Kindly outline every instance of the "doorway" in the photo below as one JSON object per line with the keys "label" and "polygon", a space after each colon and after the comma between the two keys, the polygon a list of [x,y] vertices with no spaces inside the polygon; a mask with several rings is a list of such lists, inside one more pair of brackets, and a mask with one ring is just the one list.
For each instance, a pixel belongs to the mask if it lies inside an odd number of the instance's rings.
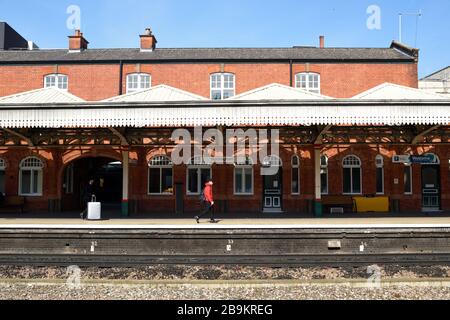
{"label": "doorway", "polygon": [[271,156],[263,161],[263,170],[266,169],[269,174],[263,174],[263,212],[268,213],[281,213],[283,208],[282,197],[283,193],[282,174],[282,163],[280,157]]}
{"label": "doorway", "polygon": [[62,208],[64,212],[78,211],[83,210],[85,206],[84,199],[85,190],[90,180],[94,181],[93,189],[97,201],[102,203],[102,213],[107,214],[120,214],[121,210],[122,192],[122,163],[113,159],[104,157],[98,157],[94,158],[84,158],[73,162],[67,165],[63,173],[63,179]]}
{"label": "doorway", "polygon": [[436,211],[440,210],[441,206],[441,197],[440,174],[440,169],[439,165],[422,165],[422,205],[424,211]]}

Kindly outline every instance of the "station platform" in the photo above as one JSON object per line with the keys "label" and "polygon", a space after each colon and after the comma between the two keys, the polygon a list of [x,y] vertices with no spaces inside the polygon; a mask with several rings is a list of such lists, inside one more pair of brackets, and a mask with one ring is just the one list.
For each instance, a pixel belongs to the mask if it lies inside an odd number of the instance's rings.
{"label": "station platform", "polygon": [[450,213],[417,214],[358,214],[326,215],[319,218],[308,215],[292,215],[282,214],[266,216],[258,215],[217,215],[215,224],[206,219],[202,219],[198,225],[192,216],[156,215],[141,215],[129,217],[122,217],[118,215],[112,215],[102,220],[81,220],[78,215],[68,214],[57,215],[53,214],[37,214],[27,213],[20,215],[0,215],[0,229],[11,229],[15,228],[22,229],[34,228],[65,229],[197,229],[237,229],[241,228],[248,229],[287,229],[291,228],[308,229],[363,228],[450,228]]}

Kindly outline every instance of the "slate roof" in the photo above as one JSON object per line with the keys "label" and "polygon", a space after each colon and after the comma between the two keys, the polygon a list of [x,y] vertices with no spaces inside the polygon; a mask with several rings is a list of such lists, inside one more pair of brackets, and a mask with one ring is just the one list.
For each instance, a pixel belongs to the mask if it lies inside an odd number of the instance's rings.
{"label": "slate roof", "polygon": [[422,80],[437,81],[450,80],[450,66],[448,66],[427,76],[419,80],[424,81]]}
{"label": "slate roof", "polygon": [[138,49],[90,49],[80,52],[73,52],[69,53],[67,49],[42,49],[29,51],[25,50],[12,50],[0,51],[0,63],[32,63],[55,62],[61,63],[80,62],[140,61],[235,61],[279,60],[308,61],[397,61],[413,62],[415,57],[406,51],[399,50],[393,47],[389,48],[326,48],[304,47],[294,47],[292,48],[158,48],[151,52],[142,52]]}

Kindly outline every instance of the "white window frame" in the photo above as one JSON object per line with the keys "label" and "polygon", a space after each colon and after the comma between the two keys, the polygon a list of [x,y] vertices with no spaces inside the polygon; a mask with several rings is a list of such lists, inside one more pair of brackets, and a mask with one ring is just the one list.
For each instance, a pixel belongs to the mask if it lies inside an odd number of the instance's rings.
{"label": "white window frame", "polygon": [[[19,196],[35,197],[39,197],[43,195],[43,183],[44,185],[43,176],[43,170],[44,164],[42,160],[36,157],[27,157],[20,162],[19,169]],[[29,194],[22,193],[22,177],[23,171],[31,171],[30,180],[30,190],[33,191],[32,187],[34,183],[34,172],[38,172],[38,176],[40,176],[41,185],[38,185],[38,192],[34,193],[32,192]],[[23,165],[28,161],[34,161],[38,165],[29,166]]]}
{"label": "white window frame", "polygon": [[[360,158],[355,155],[348,155],[343,159],[342,164],[342,168],[345,169],[355,169],[355,168],[360,170],[360,192],[354,192],[353,179],[353,170],[350,170],[350,172],[351,192],[349,193],[343,192],[344,195],[360,195],[363,193],[362,176],[362,163]],[[359,164],[351,163],[347,163],[346,165],[346,161],[350,159],[359,161]],[[344,176],[342,176],[342,184],[344,190]],[[344,169],[343,172],[344,174]]]}
{"label": "white window frame", "polygon": [[[377,178],[377,170],[380,169],[381,169],[382,175],[381,174],[382,184],[382,192],[378,192],[378,190],[375,191],[377,191],[376,194],[379,195],[384,195],[385,193],[385,185],[384,166],[384,157],[381,155],[377,155],[375,159],[376,171],[376,178]],[[377,187],[377,181],[378,183],[377,179],[376,180],[376,189]]]}
{"label": "white window frame", "polygon": [[[247,157],[245,163],[241,163],[237,162],[234,163],[233,180],[234,180],[233,187],[234,195],[241,196],[250,195],[254,195],[254,167],[251,158]],[[236,189],[236,177],[237,171],[241,171],[242,178],[241,183],[241,190],[245,190],[246,181],[246,177],[245,172],[247,169],[251,169],[251,191],[249,192],[237,192]]]}
{"label": "white window frame", "polygon": [[[44,88],[47,88],[52,87],[67,91],[69,86],[69,80],[67,75],[63,74],[51,74],[44,76]],[[50,84],[50,79],[54,79],[54,84]],[[63,78],[64,79],[66,80],[64,82]]]}
{"label": "white window frame", "polygon": [[[406,185],[404,180],[404,194],[407,195],[412,195],[413,193],[413,169],[411,164],[404,164],[404,167],[409,169],[410,179],[410,192],[406,192]],[[404,174],[405,170],[403,173],[403,181],[404,179]]]}
{"label": "white window frame", "polygon": [[[167,156],[163,155],[160,155],[152,157],[148,163],[148,167],[147,192],[148,195],[155,195],[164,196],[173,195],[173,191],[171,192],[162,192],[162,173],[163,169],[171,169],[172,171],[172,191],[174,188],[174,176],[173,163],[171,159]],[[159,169],[160,175],[160,184],[159,188],[160,192],[158,193],[151,193],[150,190],[150,170],[152,169]]]}
{"label": "white window frame", "polygon": [[[189,197],[190,196],[200,195],[203,189],[201,178],[201,173],[202,169],[209,169],[210,173],[210,178],[213,179],[212,165],[206,163],[204,158],[202,157],[193,157],[187,166],[186,173],[186,193]],[[189,171],[196,169],[197,171],[197,186],[198,192],[190,192],[189,189]]]}
{"label": "white window frame", "polygon": [[[321,189],[321,194],[324,195],[328,195],[329,193],[329,178],[328,161],[329,160],[328,157],[325,155],[321,155],[321,159],[320,163],[321,171],[324,170],[325,170],[327,185],[326,192],[322,192],[322,186]],[[325,159],[325,164],[323,164],[322,160]],[[321,174],[322,176],[322,173]]]}
{"label": "white window frame", "polygon": [[0,172],[4,172],[5,181],[4,181],[6,184],[6,161],[4,159],[0,158]]}
{"label": "white window frame", "polygon": [[[295,77],[295,84],[296,88],[300,89],[319,94],[321,94],[321,76],[319,73],[311,72],[300,72],[302,73],[297,73]],[[310,87],[310,77],[314,77],[317,76],[318,78],[318,88]],[[301,81],[302,83],[301,77],[303,76],[307,77],[306,78],[306,86],[304,87],[301,86]]]}
{"label": "white window frame", "polygon": [[[300,157],[297,155],[293,155],[291,161],[291,194],[294,195],[299,195],[301,194],[300,177],[301,177],[300,170],[301,166],[300,161]],[[297,191],[295,192],[293,192],[293,183],[294,173],[294,169],[297,169],[298,171],[298,175],[297,180],[298,178],[298,184]],[[297,162],[295,165],[294,160],[295,158]]]}
{"label": "white window frame", "polygon": [[[152,79],[151,74],[145,73],[131,73],[126,75],[126,92],[127,94],[141,91],[146,90],[151,88],[152,84]],[[137,88],[130,88],[130,84],[131,84],[130,78],[136,76],[137,78]],[[149,79],[148,83],[148,87],[144,87],[145,82],[147,81],[143,81],[144,77],[148,77]]]}
{"label": "white window frame", "polygon": [[[235,74],[231,73],[212,73],[214,74],[210,74],[210,97],[212,101],[213,99],[213,91],[220,91],[221,97],[220,99],[214,99],[217,100],[224,100],[224,91],[233,91],[233,94],[229,97],[227,98],[230,98],[236,95],[236,78]],[[225,88],[225,76],[232,76],[233,80],[233,87],[231,88]],[[220,78],[220,87],[213,88],[213,78],[219,76]]]}
{"label": "white window frame", "polygon": [[71,163],[66,167],[65,172],[64,186],[65,194],[72,194],[74,193],[73,188],[74,190],[74,180],[73,182],[74,176],[74,163]]}

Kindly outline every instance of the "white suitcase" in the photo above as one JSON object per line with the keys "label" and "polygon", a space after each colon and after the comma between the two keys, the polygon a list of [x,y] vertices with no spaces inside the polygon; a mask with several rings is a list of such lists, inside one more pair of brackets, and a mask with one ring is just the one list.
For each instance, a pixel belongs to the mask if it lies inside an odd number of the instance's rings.
{"label": "white suitcase", "polygon": [[96,202],[96,200],[95,196],[93,196],[92,200],[93,201],[88,203],[88,207],[87,218],[89,220],[101,220],[101,204],[100,202]]}

